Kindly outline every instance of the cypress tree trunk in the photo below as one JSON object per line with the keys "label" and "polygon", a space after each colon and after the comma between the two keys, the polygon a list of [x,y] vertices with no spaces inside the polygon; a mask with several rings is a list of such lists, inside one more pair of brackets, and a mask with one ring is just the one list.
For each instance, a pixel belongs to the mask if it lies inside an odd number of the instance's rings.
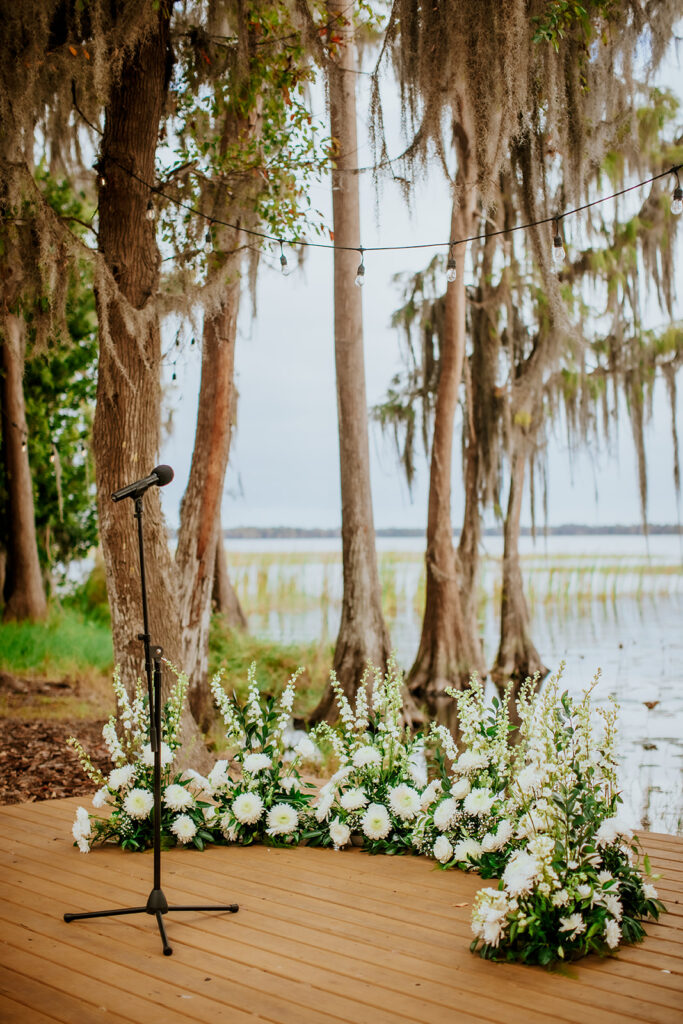
{"label": "cypress tree trunk", "polygon": [[216,550],[212,596],[212,603],[214,610],[222,616],[226,626],[230,629],[245,632],[248,628],[248,622],[230,578],[225,552],[220,515],[219,514],[218,531],[216,542]]}
{"label": "cypress tree trunk", "polygon": [[[100,159],[107,182],[99,194],[99,246],[113,279],[99,275],[97,293],[100,344],[97,401],[93,430],[93,447],[96,464],[100,537],[106,568],[115,656],[128,687],[143,670],[142,646],[138,638],[142,626],[139,565],[133,501],[112,504],[111,492],[149,473],[158,460],[160,429],[160,325],[154,302],[160,263],[154,224],[145,214],[154,197],[146,183],[154,182],[158,131],[168,83],[170,3],[160,3],[156,25],[124,59],[120,80],[114,85],[106,112]],[[161,510],[159,490],[154,486],[144,495],[144,532],[151,639],[163,647],[166,659],[178,666],[183,666],[182,633],[176,577]],[[207,760],[199,731],[189,712],[183,721],[184,757],[201,766]],[[174,681],[170,672],[164,673],[166,687]]]}
{"label": "cypress tree trunk", "polygon": [[501,603],[501,627],[499,648],[491,674],[493,681],[502,689],[510,679],[514,682],[516,692],[526,678],[537,673],[543,678],[549,671],[543,664],[530,636],[530,618],[524,592],[519,553],[519,537],[524,478],[527,457],[524,447],[524,440],[518,436],[515,440],[511,460],[511,476],[507,512],[504,527],[504,546]]}
{"label": "cypress tree trunk", "polygon": [[[354,285],[359,259],[358,252],[343,249],[360,245],[360,208],[357,169],[357,147],[354,44],[351,28],[335,26],[335,32],[343,37],[340,58],[329,63],[328,74],[331,136],[337,141],[332,174],[333,219],[336,246],[334,256],[334,322],[342,513],[343,592],[341,621],[335,649],[334,668],[347,697],[354,697],[361,676],[368,662],[384,670],[389,652],[389,639],[382,613],[370,484],[368,425],[362,327],[362,290]],[[311,717],[312,721],[335,720],[337,711],[329,684]],[[331,23],[339,14],[339,1],[328,3]]]}
{"label": "cypress tree trunk", "polygon": [[41,620],[47,615],[47,604],[37,549],[32,482],[29,462],[28,447],[23,444],[27,437],[23,380],[26,338],[26,325],[22,315],[5,314],[2,324],[2,336],[0,340],[0,408],[3,414],[2,435],[7,487],[7,532],[8,542],[3,590],[4,604],[3,620]]}
{"label": "cypress tree trunk", "polygon": [[[447,285],[440,374],[436,400],[430,474],[426,562],[426,598],[421,637],[417,656],[408,676],[408,686],[416,701],[426,703],[430,715],[449,725],[454,725],[454,703],[444,692],[447,687],[463,688],[473,670],[482,671],[483,659],[479,637],[472,629],[471,615],[464,614],[457,560],[452,538],[451,501],[451,475],[454,421],[465,353],[466,329],[466,297],[464,277],[465,245],[456,247],[458,274],[455,281]],[[469,187],[470,152],[465,131],[462,124],[457,134],[458,172],[456,182],[460,196],[454,200],[451,224],[451,239],[466,238],[472,234],[475,221],[475,203],[473,190]]]}
{"label": "cypress tree trunk", "polygon": [[211,613],[211,598],[214,585],[217,545],[220,541],[220,510],[234,415],[234,360],[237,314],[239,305],[240,281],[235,264],[231,280],[226,286],[219,309],[204,318],[201,380],[195,441],[190,476],[181,507],[181,520],[176,559],[181,590],[180,603],[182,630],[183,661],[191,672],[190,703],[194,717],[207,728],[211,717],[211,700],[207,684],[208,668],[208,641]]}

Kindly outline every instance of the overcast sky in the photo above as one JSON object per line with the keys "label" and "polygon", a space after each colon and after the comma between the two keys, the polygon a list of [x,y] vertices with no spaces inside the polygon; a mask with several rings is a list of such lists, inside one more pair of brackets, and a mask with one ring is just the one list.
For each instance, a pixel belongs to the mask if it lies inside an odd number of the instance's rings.
{"label": "overcast sky", "polygon": [[[333,251],[309,248],[303,270],[281,275],[278,253],[262,262],[257,293],[257,318],[252,318],[249,301],[243,297],[236,351],[236,375],[239,392],[238,429],[234,436],[223,504],[223,526],[262,526],[339,527],[340,503],[333,327]],[[636,465],[628,420],[624,414],[615,448],[570,458],[564,438],[560,436],[550,447],[549,523],[630,524],[640,520]],[[393,375],[400,369],[399,339],[388,322],[400,299],[393,275],[423,268],[437,249],[367,253],[363,306],[368,405],[380,402]],[[447,186],[437,166],[419,189],[412,216],[407,211],[395,187],[387,184],[378,204],[369,174],[360,179],[363,246],[389,246],[448,239],[450,204]],[[174,351],[168,338],[165,343],[178,365],[166,365],[167,404],[173,411],[173,432],[165,440],[160,458],[174,467],[177,481],[162,492],[168,521],[177,524],[179,501],[189,473],[199,378],[200,352],[189,345]],[[383,439],[379,427],[371,423],[370,438],[375,526],[425,528],[429,464],[422,458],[412,497],[407,492],[390,439]],[[677,521],[670,416],[664,387],[659,388],[653,418],[647,432],[650,523]],[[462,517],[462,487],[457,442],[453,494],[453,521],[456,529]],[[323,183],[312,190],[313,205],[329,211],[329,184]],[[680,81],[680,69],[672,52],[666,76],[670,81]],[[360,138],[368,136],[363,127],[367,101],[359,98]],[[369,148],[364,144],[358,157],[361,167],[372,163]],[[652,328],[662,322],[661,314],[653,312]],[[527,500],[522,521],[530,522]],[[169,381],[174,368],[178,378],[174,385]],[[683,425],[680,398],[677,421]],[[571,232],[575,218],[569,218],[566,227]]]}

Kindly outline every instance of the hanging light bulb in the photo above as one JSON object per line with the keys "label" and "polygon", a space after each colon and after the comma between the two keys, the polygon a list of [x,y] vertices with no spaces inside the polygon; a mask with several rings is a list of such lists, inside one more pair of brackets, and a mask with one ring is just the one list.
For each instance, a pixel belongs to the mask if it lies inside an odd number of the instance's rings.
{"label": "hanging light bulb", "polygon": [[213,251],[213,241],[210,223],[206,232],[203,246],[203,250],[205,254],[210,255]]}
{"label": "hanging light bulb", "polygon": [[21,450],[22,452],[26,452],[27,448],[27,443],[26,439],[23,439],[21,445]]}
{"label": "hanging light bulb", "polygon": [[107,181],[103,171],[101,162],[98,159],[93,166],[93,168],[97,174],[97,182],[99,187],[102,188],[106,187]]}
{"label": "hanging light bulb", "polygon": [[359,249],[360,255],[360,263],[358,267],[354,283],[358,287],[362,287],[365,283],[365,270],[363,252],[363,248]]}
{"label": "hanging light bulb", "polygon": [[676,177],[676,187],[675,187],[672,195],[671,210],[672,214],[679,216],[683,211],[683,190],[681,187],[677,172],[673,171]]}
{"label": "hanging light bulb", "polygon": [[56,463],[55,462],[55,455],[54,451],[50,454],[49,458],[49,462],[52,464]]}
{"label": "hanging light bulb", "polygon": [[156,217],[156,210],[152,199],[150,198],[147,205],[146,212],[146,218],[150,221],[154,221]]}
{"label": "hanging light bulb", "polygon": [[455,256],[453,250],[453,243],[450,244],[449,255],[446,270],[446,278],[448,283],[451,283],[455,281],[457,277],[457,266]]}
{"label": "hanging light bulb", "polygon": [[280,263],[283,274],[285,274],[288,263],[287,258],[284,253],[283,246],[283,242],[284,241],[280,240],[280,247],[281,251],[280,256]]}
{"label": "hanging light bulb", "polygon": [[555,232],[553,240],[552,257],[552,262],[555,269],[559,270],[562,268],[566,258],[566,254],[562,239],[559,233],[559,219],[556,219],[554,223],[555,227]]}

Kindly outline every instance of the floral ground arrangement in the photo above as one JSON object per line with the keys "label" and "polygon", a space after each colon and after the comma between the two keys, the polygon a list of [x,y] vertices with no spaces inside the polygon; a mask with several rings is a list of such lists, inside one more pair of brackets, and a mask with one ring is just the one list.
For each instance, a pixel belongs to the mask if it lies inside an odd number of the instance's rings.
{"label": "floral ground arrangement", "polygon": [[[212,682],[212,692],[224,725],[228,756],[216,762],[209,774],[174,770],[187,680],[180,674],[162,713],[162,844],[203,848],[210,843],[293,845],[303,843],[340,849],[354,844],[373,854],[417,854],[436,860],[442,868],[477,871],[486,879],[499,879],[478,891],[473,908],[471,949],[485,958],[545,965],[594,953],[605,955],[644,937],[643,923],[664,911],[636,838],[620,817],[615,751],[617,706],[595,707],[591,699],[597,676],[578,701],[560,690],[561,672],[540,688],[530,679],[520,690],[511,715],[510,691],[489,701],[476,677],[466,690],[450,693],[457,705],[458,743],[444,726],[433,723],[427,735],[411,735],[405,725],[402,679],[393,661],[385,675],[368,669],[352,706],[333,676],[339,719],[335,729],[322,723],[309,735],[294,732],[290,724],[297,676],[291,677],[279,698],[262,696],[252,667],[245,702],[226,692],[220,672]],[[149,721],[146,694],[140,682],[130,699],[117,674],[113,682],[119,709],[102,730],[113,766],[107,775],[93,765],[81,744],[71,739],[88,777],[99,787],[92,802],[98,814],[79,807],[72,830],[75,844],[85,853],[96,843],[119,843],[124,849],[141,850],[151,845],[154,830],[152,757],[147,740]],[[319,770],[327,765],[327,779],[319,789],[302,779],[302,768]]]}

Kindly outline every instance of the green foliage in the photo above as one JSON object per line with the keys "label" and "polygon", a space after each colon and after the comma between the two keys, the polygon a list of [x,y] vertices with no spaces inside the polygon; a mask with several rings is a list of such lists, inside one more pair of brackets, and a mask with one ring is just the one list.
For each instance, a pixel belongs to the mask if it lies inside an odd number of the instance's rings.
{"label": "green foliage", "polygon": [[103,672],[110,671],[113,663],[113,649],[110,629],[102,623],[85,616],[77,610],[52,605],[47,619],[43,622],[16,622],[0,623],[0,669],[20,674],[42,675],[54,678],[78,677],[79,673],[95,668]]}

